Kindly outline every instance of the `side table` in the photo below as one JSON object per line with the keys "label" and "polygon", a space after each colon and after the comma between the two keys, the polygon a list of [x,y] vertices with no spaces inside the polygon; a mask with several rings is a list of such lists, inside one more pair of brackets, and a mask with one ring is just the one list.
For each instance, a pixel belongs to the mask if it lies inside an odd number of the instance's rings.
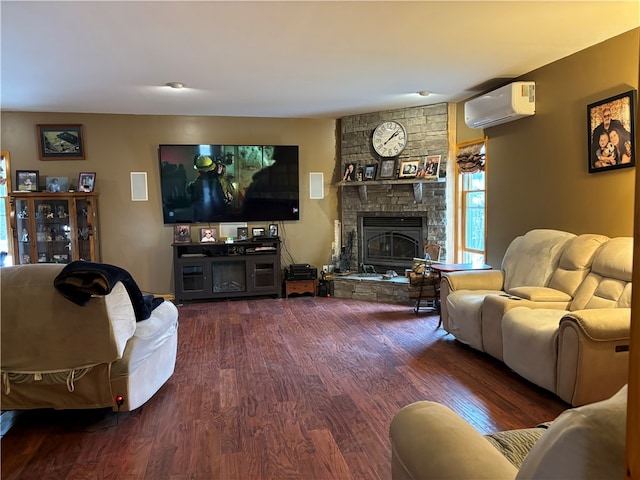
{"label": "side table", "polygon": [[309,279],[311,280],[285,280],[285,298],[288,298],[290,294],[295,293],[299,294],[308,293],[312,294],[314,297],[316,294],[316,280]]}
{"label": "side table", "polygon": [[[446,264],[434,263],[431,266],[432,269],[438,272],[440,276],[440,280],[443,272],[445,273],[462,271],[479,270],[490,270],[493,268],[489,265],[485,264],[464,263]],[[442,319],[440,305],[440,298],[438,301],[438,311],[440,315],[438,324],[436,329],[442,325]],[[438,283],[438,293],[439,289],[440,281]]]}

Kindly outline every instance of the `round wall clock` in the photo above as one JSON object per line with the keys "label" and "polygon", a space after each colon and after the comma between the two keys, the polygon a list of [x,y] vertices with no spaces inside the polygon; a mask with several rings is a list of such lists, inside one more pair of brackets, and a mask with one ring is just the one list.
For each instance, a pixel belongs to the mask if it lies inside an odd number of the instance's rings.
{"label": "round wall clock", "polygon": [[372,144],[376,153],[382,157],[393,157],[397,156],[403,151],[407,144],[407,134],[404,126],[396,121],[386,121],[377,126],[374,130],[372,138]]}

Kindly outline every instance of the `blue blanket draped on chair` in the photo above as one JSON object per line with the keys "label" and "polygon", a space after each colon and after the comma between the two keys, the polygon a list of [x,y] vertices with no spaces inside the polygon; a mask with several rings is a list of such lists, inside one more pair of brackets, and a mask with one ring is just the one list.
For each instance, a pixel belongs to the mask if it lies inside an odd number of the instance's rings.
{"label": "blue blanket draped on chair", "polygon": [[65,266],[61,272],[54,280],[54,286],[64,297],[77,304],[82,306],[86,305],[92,295],[108,295],[118,281],[122,282],[130,297],[137,321],[146,320],[151,316],[151,312],[165,300],[161,298],[157,298],[152,295],[144,295],[129,273],[124,269],[110,264],[82,261],[73,261]]}

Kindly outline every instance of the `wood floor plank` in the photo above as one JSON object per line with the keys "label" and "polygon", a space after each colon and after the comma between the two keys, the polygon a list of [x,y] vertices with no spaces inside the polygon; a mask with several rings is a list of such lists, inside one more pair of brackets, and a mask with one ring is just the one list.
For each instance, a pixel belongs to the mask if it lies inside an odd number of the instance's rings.
{"label": "wood floor plank", "polygon": [[2,480],[80,479],[185,480],[308,480],[385,480],[390,478],[390,448],[387,431],[394,414],[403,406],[422,399],[446,403],[482,433],[530,426],[553,418],[568,407],[563,401],[517,376],[501,363],[460,343],[437,327],[438,317],[430,314],[415,315],[411,306],[307,296],[284,299],[250,299],[181,305],[176,372],[153,398],[135,411],[117,414],[110,411],[28,411],[12,416],[13,425],[1,438]]}

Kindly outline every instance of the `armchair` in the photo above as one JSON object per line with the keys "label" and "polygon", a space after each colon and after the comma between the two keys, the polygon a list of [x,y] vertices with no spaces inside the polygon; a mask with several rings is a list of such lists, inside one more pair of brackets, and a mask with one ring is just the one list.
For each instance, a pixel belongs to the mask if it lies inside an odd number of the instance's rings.
{"label": "armchair", "polygon": [[627,390],[625,386],[613,396],[606,400],[565,411],[552,422],[535,428],[500,432],[483,436],[449,408],[434,402],[423,401],[406,406],[395,415],[390,427],[390,438],[392,446],[392,480],[489,479],[493,480],[593,478],[602,479],[623,478],[625,466],[625,445]]}
{"label": "armchair", "polygon": [[[173,373],[176,359],[178,316],[177,308],[170,302],[164,302],[151,311],[149,319],[137,321],[130,295],[122,282],[117,282],[108,294],[92,296],[83,307],[64,297],[54,286],[54,281],[64,268],[63,264],[33,264],[0,268],[1,294],[1,345],[0,364],[2,380],[1,395],[2,409],[17,410],[44,408],[77,409],[110,407],[114,410],[134,410],[151,398]],[[122,404],[116,401],[116,397],[122,397]]]}

